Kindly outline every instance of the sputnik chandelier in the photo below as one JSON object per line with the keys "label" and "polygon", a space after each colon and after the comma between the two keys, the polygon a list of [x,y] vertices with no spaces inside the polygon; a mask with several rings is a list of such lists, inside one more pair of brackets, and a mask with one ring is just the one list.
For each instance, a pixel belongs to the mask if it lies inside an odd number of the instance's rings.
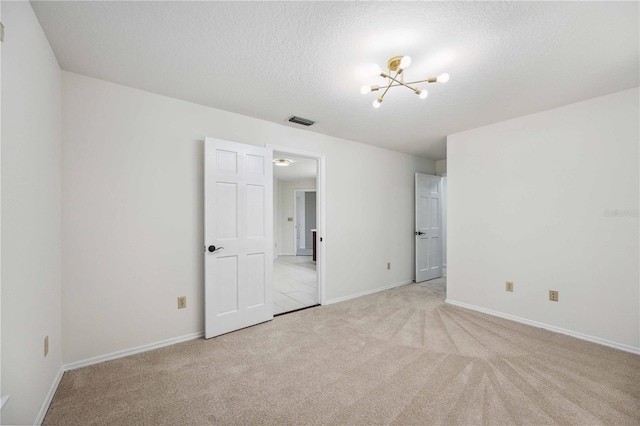
{"label": "sputnik chandelier", "polygon": [[[392,87],[402,86],[406,87],[415,93],[420,99],[425,99],[429,93],[424,89],[421,89],[411,86],[420,83],[433,83],[437,82],[442,83],[446,83],[449,79],[449,75],[445,73],[438,76],[416,81],[404,82],[404,75],[403,71],[411,65],[411,59],[409,56],[395,56],[387,61],[388,72],[384,71],[374,64],[374,73],[386,79],[386,85],[362,86],[361,92],[364,96],[370,92],[384,90],[380,96],[373,101],[373,108],[379,108],[388,90]],[[391,75],[395,72],[395,75]]]}

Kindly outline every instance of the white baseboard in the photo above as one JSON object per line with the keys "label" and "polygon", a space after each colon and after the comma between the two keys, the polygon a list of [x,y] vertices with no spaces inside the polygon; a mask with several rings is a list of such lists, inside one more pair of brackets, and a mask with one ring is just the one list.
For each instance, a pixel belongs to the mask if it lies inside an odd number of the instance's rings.
{"label": "white baseboard", "polygon": [[49,390],[38,414],[34,422],[34,425],[37,426],[41,425],[48,410],[50,405],[59,385],[65,370],[63,366],[61,366]]}
{"label": "white baseboard", "polygon": [[368,295],[387,290],[401,286],[415,282],[412,280],[408,280],[402,282],[396,283],[383,287],[370,290],[352,295],[342,297],[325,301],[322,305],[327,305],[341,302],[360,297]]}
{"label": "white baseboard", "polygon": [[279,256],[295,256],[295,253],[279,253],[278,257]]}
{"label": "white baseboard", "polygon": [[100,363],[152,350],[204,337],[204,332],[196,332],[188,335],[172,338],[157,342],[132,348],[86,359],[67,364],[63,366],[64,371],[67,371]]}
{"label": "white baseboard", "polygon": [[635,354],[640,354],[640,347],[636,347],[629,345],[619,343],[593,336],[588,335],[574,331],[565,329],[555,326],[504,313],[449,299],[444,300],[449,304],[480,312],[494,316],[506,319],[540,328],[567,335],[583,340],[599,344]]}
{"label": "white baseboard", "polygon": [[204,332],[199,332],[186,335],[132,348],[78,361],[64,365],[60,369],[35,420],[34,425],[40,425],[44,419],[53,398],[63,376],[64,372],[120,358],[131,355],[148,351],[199,338],[204,337]]}

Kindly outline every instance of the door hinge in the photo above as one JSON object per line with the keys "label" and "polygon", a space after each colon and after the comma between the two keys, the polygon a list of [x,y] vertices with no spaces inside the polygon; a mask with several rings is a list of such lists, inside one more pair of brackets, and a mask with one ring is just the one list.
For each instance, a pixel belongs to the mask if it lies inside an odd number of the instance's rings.
{"label": "door hinge", "polygon": [[4,42],[4,26],[1,21],[0,24],[0,42]]}

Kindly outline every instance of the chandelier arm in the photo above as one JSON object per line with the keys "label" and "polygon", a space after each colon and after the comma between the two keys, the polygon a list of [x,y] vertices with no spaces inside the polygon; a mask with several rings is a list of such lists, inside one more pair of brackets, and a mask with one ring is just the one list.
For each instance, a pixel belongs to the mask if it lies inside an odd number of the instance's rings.
{"label": "chandelier arm", "polygon": [[396,78],[398,74],[397,72],[395,77],[388,77],[390,78],[397,83],[399,83],[394,85],[393,83],[386,88],[385,93],[388,88],[398,86],[404,86],[416,93],[418,93],[418,89],[416,88],[411,87],[410,84],[413,84],[431,80],[431,79],[406,83],[402,81],[396,79]]}
{"label": "chandelier arm", "polygon": [[426,82],[429,83],[433,83],[437,82],[437,78],[435,77],[431,77],[433,78],[429,78],[421,80],[414,81],[406,83],[407,84],[414,84]]}
{"label": "chandelier arm", "polygon": [[[409,85],[423,83],[425,82],[430,83],[434,83],[436,82],[436,78],[428,78],[426,79],[408,82],[406,83],[402,83],[399,81],[396,82],[396,84],[392,84],[389,86],[380,86],[375,90],[384,89],[387,87],[395,87],[403,85]],[[394,80],[392,81],[396,81],[392,77],[388,76],[388,78]]]}
{"label": "chandelier arm", "polygon": [[[401,69],[400,71],[396,71],[396,75],[393,77],[392,77],[388,74],[384,73],[380,75],[382,75],[389,78],[394,81],[398,82],[396,79],[400,72],[402,72]],[[381,103],[383,99],[387,92],[391,86],[392,85],[388,85],[383,93],[378,98],[378,99]]]}

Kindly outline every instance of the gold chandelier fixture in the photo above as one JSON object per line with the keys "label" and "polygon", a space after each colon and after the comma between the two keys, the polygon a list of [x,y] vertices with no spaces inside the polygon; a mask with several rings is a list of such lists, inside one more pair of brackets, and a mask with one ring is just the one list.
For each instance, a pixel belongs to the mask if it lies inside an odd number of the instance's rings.
{"label": "gold chandelier fixture", "polygon": [[449,75],[445,73],[435,77],[405,83],[403,71],[411,65],[411,59],[409,56],[395,56],[387,61],[388,72],[383,71],[380,67],[374,64],[374,74],[378,75],[386,79],[386,85],[362,86],[361,92],[364,96],[370,92],[384,90],[380,96],[373,101],[373,108],[379,108],[388,90],[392,87],[403,86],[414,92],[419,98],[424,99],[427,97],[428,93],[425,89],[421,89],[411,86],[420,83],[446,83],[449,79]]}

